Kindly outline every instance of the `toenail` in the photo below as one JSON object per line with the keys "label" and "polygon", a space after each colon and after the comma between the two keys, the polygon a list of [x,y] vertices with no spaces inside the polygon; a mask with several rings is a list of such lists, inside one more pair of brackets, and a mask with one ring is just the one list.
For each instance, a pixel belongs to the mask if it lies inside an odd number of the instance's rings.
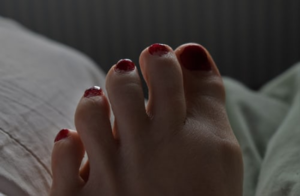
{"label": "toenail", "polygon": [[151,45],[148,49],[149,53],[152,55],[162,56],[168,53],[169,53],[169,49],[166,45],[162,44],[157,44],[159,43]]}
{"label": "toenail", "polygon": [[135,69],[135,64],[129,59],[121,59],[116,65],[114,70],[119,73],[122,73],[132,71]]}
{"label": "toenail", "polygon": [[98,86],[94,86],[94,87],[87,89],[84,94],[84,97],[87,98],[98,96],[104,95],[103,94],[103,93],[102,89]]}
{"label": "toenail", "polygon": [[208,56],[204,48],[198,45],[191,45],[186,47],[185,47],[181,54],[180,55],[180,61],[183,67],[190,70],[211,71],[211,66],[208,59]]}
{"label": "toenail", "polygon": [[57,135],[54,141],[55,142],[57,142],[67,137],[68,137],[68,135],[70,131],[67,129],[62,129]]}

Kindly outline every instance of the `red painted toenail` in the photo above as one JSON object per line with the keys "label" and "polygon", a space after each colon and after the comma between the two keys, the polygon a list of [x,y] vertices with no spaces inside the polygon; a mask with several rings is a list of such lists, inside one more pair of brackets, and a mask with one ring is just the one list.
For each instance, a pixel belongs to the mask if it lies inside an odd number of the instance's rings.
{"label": "red painted toenail", "polygon": [[209,71],[211,70],[211,66],[209,62],[207,54],[204,48],[198,45],[189,45],[191,46],[186,46],[183,51],[180,55],[180,61],[182,65],[183,66],[188,69],[191,70]]}
{"label": "red painted toenail", "polygon": [[148,49],[149,53],[152,55],[162,56],[168,53],[169,53],[169,49],[166,45],[162,44],[155,44],[151,45]]}
{"label": "red painted toenail", "polygon": [[98,86],[95,86],[91,88],[86,90],[84,94],[84,97],[87,98],[88,98],[96,96],[100,96],[104,94],[103,93],[102,89]]}
{"label": "red painted toenail", "polygon": [[135,64],[129,59],[121,59],[116,65],[114,70],[117,72],[126,72],[133,71],[135,68]]}
{"label": "red painted toenail", "polygon": [[67,137],[68,137],[68,135],[70,131],[67,129],[62,129],[57,135],[54,141],[55,142],[59,141]]}

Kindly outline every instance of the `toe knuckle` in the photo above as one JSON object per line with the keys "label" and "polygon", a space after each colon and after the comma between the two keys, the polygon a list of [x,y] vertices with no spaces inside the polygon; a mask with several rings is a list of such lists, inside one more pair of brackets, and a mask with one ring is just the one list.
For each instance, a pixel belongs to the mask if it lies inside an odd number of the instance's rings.
{"label": "toe knuckle", "polygon": [[213,77],[206,81],[206,83],[204,85],[206,86],[202,88],[205,90],[203,91],[198,92],[204,95],[204,96],[220,100],[223,104],[225,101],[225,95],[226,97],[225,91],[225,87],[224,87],[222,79],[219,77]]}
{"label": "toe knuckle", "polygon": [[226,155],[227,156],[241,156],[241,150],[239,144],[235,141],[227,140],[223,139],[220,143],[220,148],[222,152],[222,154]]}
{"label": "toe knuckle", "polygon": [[225,90],[222,79],[218,77],[217,77],[210,81],[211,89],[215,90],[213,92],[217,94],[219,96],[224,97],[225,95]]}

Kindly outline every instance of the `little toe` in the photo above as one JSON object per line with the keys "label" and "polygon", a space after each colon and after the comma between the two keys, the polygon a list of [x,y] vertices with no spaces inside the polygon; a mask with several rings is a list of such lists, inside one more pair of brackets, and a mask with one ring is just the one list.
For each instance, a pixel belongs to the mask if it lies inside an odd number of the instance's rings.
{"label": "little toe", "polygon": [[[52,195],[59,195],[63,195],[63,193],[68,193],[76,191],[84,182],[81,178],[79,174],[80,165],[84,155],[84,148],[80,138],[76,132],[70,131],[66,129],[62,129],[55,138],[55,142],[52,154],[52,171],[53,175]],[[54,193],[53,191],[57,191],[57,194]]]}
{"label": "little toe", "polygon": [[120,143],[128,141],[131,143],[133,138],[135,137],[142,128],[140,125],[146,125],[149,119],[146,113],[144,98],[141,82],[138,72],[134,64],[131,60],[127,59],[122,59],[115,65],[111,68],[107,75],[106,80],[106,87],[111,106],[115,117],[115,129],[117,129],[116,126],[122,128],[117,130],[117,134],[120,139]]}
{"label": "little toe", "polygon": [[201,116],[205,115],[211,117],[210,119],[214,119],[218,116],[223,117],[224,115],[225,92],[222,79],[218,70],[218,69],[208,51],[202,46],[198,44],[191,43],[182,45],[175,50],[178,59],[181,65],[183,76],[184,87],[186,99],[188,115],[197,116]]}
{"label": "little toe", "polygon": [[80,101],[77,107],[75,115],[75,122],[76,128],[81,138],[87,153],[90,165],[91,175],[102,175],[107,174],[113,170],[111,168],[113,165],[114,158],[117,148],[115,139],[113,137],[109,116],[110,115],[108,101],[100,87],[95,86],[85,91],[84,95]]}
{"label": "little toe", "polygon": [[185,119],[186,115],[186,110],[184,93],[182,75],[180,65],[173,50],[169,46],[162,44],[153,44],[142,52],[140,56],[140,63],[141,69],[149,90],[149,101],[147,107],[147,112],[152,116],[154,121],[156,120],[160,122],[169,122],[173,124],[175,122],[179,123],[183,123]]}

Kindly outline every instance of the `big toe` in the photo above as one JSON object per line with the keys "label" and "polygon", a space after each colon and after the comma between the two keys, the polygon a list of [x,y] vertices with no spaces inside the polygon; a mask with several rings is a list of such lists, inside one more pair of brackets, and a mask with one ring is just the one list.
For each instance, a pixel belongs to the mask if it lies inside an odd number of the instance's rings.
{"label": "big toe", "polygon": [[191,43],[182,45],[176,49],[175,53],[181,65],[183,76],[185,94],[187,106],[187,112],[190,117],[202,118],[207,117],[206,119],[216,120],[219,117],[223,119],[226,115],[224,106],[225,100],[225,92],[223,82],[217,67],[214,62],[208,51],[202,46],[198,44]]}

